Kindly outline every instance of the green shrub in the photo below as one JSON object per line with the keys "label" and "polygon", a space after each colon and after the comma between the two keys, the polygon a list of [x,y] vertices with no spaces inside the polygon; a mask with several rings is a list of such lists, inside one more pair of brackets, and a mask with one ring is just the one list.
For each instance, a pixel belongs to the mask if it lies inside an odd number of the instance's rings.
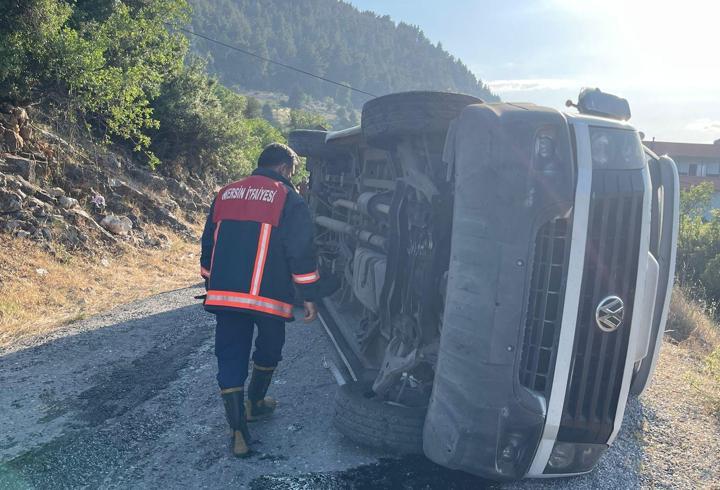
{"label": "green shrub", "polygon": [[330,126],[326,119],[321,115],[303,110],[294,109],[290,111],[290,118],[288,126],[285,130],[288,132],[295,129],[318,129],[320,128],[325,129]]}
{"label": "green shrub", "polygon": [[184,167],[194,173],[203,174],[210,170],[218,171],[228,177],[235,177],[250,174],[263,147],[272,142],[285,140],[280,132],[263,119],[245,119],[243,113],[246,106],[245,98],[218,84],[216,80],[206,74],[204,61],[194,58],[184,70],[170,78],[162,88],[161,94],[153,103],[152,107],[159,122],[159,128],[151,134],[153,142],[150,149],[167,165]]}
{"label": "green shrub", "polygon": [[[3,21],[0,25],[0,44],[3,48],[0,58],[0,91],[13,101],[39,101],[54,106],[88,124],[105,137],[115,137],[130,142],[136,151],[149,147],[148,130],[158,126],[149,102],[157,96],[166,77],[181,70],[188,44],[184,37],[169,30],[166,23],[177,24],[188,22],[188,7],[185,0],[155,0],[144,2],[112,2],[112,8],[103,10],[102,21],[91,15],[81,15],[83,6],[95,8],[91,2],[81,2],[81,6],[58,0],[31,0],[27,2],[3,2]],[[77,19],[90,19],[83,22]]]}
{"label": "green shrub", "polygon": [[706,264],[703,272],[700,277],[700,282],[704,286],[707,297],[717,300],[720,296],[720,254],[717,255]]}
{"label": "green shrub", "polygon": [[716,210],[710,211],[711,199],[714,189],[712,183],[704,183],[681,192],[680,217],[677,254],[678,277],[682,284],[700,284],[706,291],[711,301],[720,299],[720,243],[720,215]]}
{"label": "green shrub", "polygon": [[[219,173],[221,177],[234,177],[251,172],[261,148],[272,141],[284,141],[282,134],[261,118],[261,104],[253,98],[249,100],[223,87],[207,75],[204,62],[194,58],[186,59],[189,44],[186,38],[171,27],[189,22],[189,8],[186,0],[29,0],[24,2],[0,0],[0,97],[15,103],[40,102],[44,107],[84,125],[107,141],[115,141],[144,153],[151,168],[163,163],[166,172]],[[300,123],[311,122],[306,117]]]}

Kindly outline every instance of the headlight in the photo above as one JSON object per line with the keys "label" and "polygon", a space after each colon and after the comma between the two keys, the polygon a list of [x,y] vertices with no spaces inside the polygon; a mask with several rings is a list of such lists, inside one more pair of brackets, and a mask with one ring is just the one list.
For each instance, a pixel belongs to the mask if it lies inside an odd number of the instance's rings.
{"label": "headlight", "polygon": [[595,134],[591,131],[592,136],[591,139],[591,148],[593,165],[602,168],[606,168],[610,158],[610,139],[605,132],[595,132]]}
{"label": "headlight", "polygon": [[641,169],[645,164],[642,147],[638,134],[632,130],[601,127],[590,127],[591,152],[593,168],[602,170],[609,169],[620,170]]}
{"label": "headlight", "polygon": [[543,421],[542,416],[528,412],[525,408],[519,409],[514,404],[502,409],[498,421],[498,429],[496,433],[496,449],[495,456],[488,466],[500,478],[516,479],[522,477],[527,471],[532,461],[537,443],[541,436]]}
{"label": "headlight", "polygon": [[608,446],[601,444],[583,444],[577,443],[556,442],[544,471],[545,474],[571,474],[584,473],[590,471],[595,465]]}

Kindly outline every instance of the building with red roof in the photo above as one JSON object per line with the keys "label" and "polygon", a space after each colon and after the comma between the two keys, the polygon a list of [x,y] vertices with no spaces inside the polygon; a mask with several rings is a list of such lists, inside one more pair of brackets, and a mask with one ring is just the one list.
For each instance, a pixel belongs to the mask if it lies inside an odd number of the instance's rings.
{"label": "building with red roof", "polygon": [[716,190],[713,199],[713,207],[720,208],[720,138],[712,144],[683,143],[658,141],[646,141],[642,142],[651,150],[658,155],[669,155],[677,164],[680,177],[680,184],[683,189],[705,182],[711,182]]}

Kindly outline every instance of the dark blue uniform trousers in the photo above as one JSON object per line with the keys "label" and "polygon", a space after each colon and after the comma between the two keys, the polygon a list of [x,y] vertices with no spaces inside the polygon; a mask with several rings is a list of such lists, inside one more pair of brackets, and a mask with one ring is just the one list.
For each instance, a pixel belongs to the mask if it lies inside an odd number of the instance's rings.
{"label": "dark blue uniform trousers", "polygon": [[285,324],[283,320],[237,312],[219,312],[215,314],[217,321],[215,343],[215,354],[217,358],[218,368],[217,380],[221,389],[243,386],[248,375],[248,367],[255,325],[258,331],[255,341],[255,348],[252,359],[257,365],[265,367],[275,367],[282,358],[281,354],[285,339]]}

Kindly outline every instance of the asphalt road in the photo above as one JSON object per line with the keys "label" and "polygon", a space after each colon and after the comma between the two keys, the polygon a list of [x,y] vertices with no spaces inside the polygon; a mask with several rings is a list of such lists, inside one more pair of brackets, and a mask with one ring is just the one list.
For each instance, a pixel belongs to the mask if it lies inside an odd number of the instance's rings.
{"label": "asphalt road", "polygon": [[[493,485],[478,478],[438,467],[421,458],[396,458],[354,445],[332,428],[333,399],[337,384],[326,363],[336,357],[320,323],[288,325],[284,357],[270,391],[281,401],[275,418],[251,425],[255,455],[244,461],[229,456],[229,436],[215,380],[215,359],[213,353],[213,317],[205,313],[193,297],[200,289],[192,288],[159,295],[71,325],[48,337],[0,354],[0,488],[149,488],[214,488],[229,487],[257,489],[348,488],[483,488]],[[641,403],[632,400],[620,438],[591,475],[567,480],[520,482],[510,486],[518,488],[638,488],[639,470],[643,455],[635,433],[643,418]]]}

